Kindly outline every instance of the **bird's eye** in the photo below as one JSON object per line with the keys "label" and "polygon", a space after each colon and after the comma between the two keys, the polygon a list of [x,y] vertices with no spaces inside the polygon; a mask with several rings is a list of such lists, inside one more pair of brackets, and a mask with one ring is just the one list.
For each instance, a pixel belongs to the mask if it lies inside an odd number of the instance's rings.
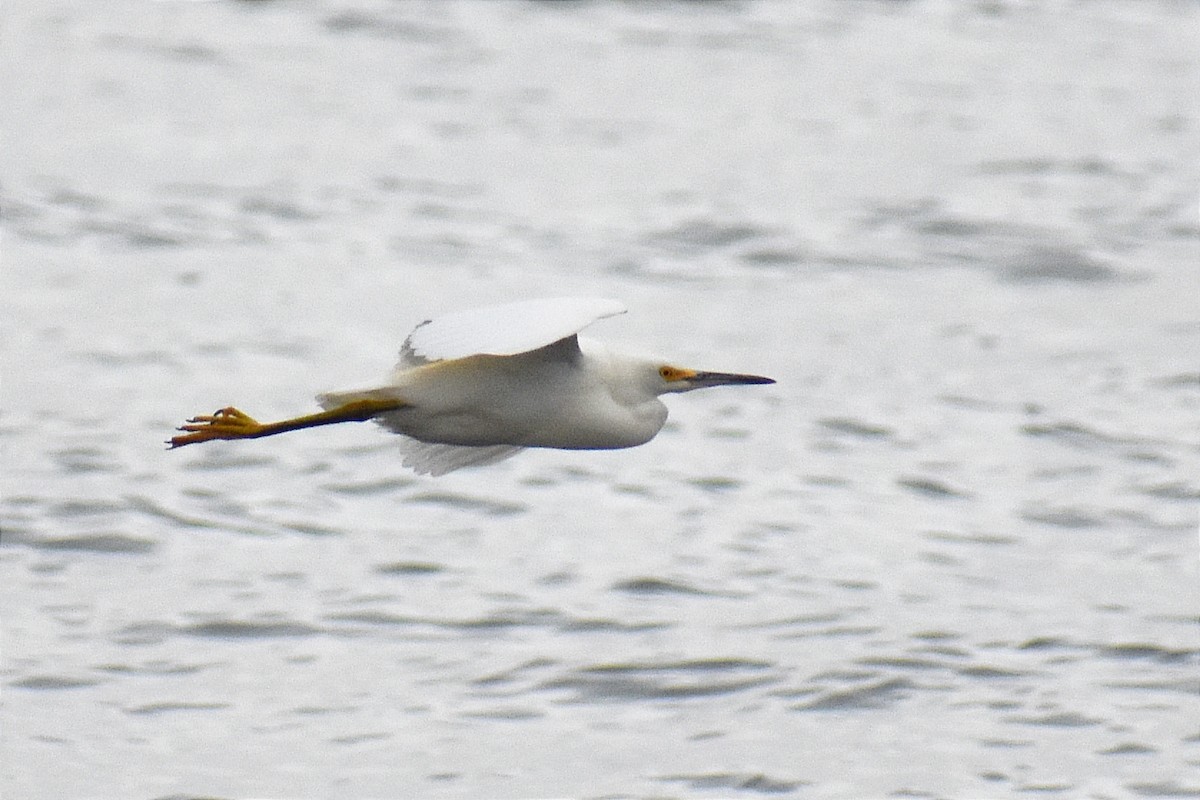
{"label": "bird's eye", "polygon": [[688,382],[698,374],[691,370],[668,365],[664,365],[658,368],[658,373],[661,379],[665,382],[682,386],[686,386]]}
{"label": "bird's eye", "polygon": [[667,365],[665,365],[659,368],[658,372],[661,378],[667,382],[674,382],[686,380],[692,376],[691,372],[687,370]]}

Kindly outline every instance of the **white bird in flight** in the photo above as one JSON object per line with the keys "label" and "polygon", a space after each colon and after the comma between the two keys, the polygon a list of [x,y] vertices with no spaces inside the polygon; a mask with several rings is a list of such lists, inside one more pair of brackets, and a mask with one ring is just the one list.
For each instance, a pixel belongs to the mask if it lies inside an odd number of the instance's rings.
{"label": "white bird in flight", "polygon": [[320,425],[372,420],[404,436],[405,465],[422,474],[440,475],[462,467],[495,463],[529,447],[568,449],[618,449],[645,444],[659,432],[669,414],[659,395],[722,385],[771,384],[775,380],[755,375],[690,370],[648,358],[615,353],[596,343],[579,339],[577,333],[592,323],[627,311],[621,303],[606,299],[570,297],[532,300],[449,314],[420,323],[405,340],[398,365],[386,386],[319,395],[322,412],[264,424],[233,407],[189,419],[168,443],[171,449],[205,441],[257,438]]}

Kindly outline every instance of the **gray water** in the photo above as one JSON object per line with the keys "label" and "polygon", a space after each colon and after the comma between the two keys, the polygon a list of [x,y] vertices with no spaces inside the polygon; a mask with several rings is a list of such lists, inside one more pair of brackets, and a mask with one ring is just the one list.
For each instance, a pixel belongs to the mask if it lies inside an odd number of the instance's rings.
{"label": "gray water", "polygon": [[[1197,511],[1200,506],[1199,5],[1190,2],[762,3],[16,2],[2,16],[4,92],[0,605],[3,610],[3,794],[5,798],[320,797],[1200,797]],[[161,443],[185,417],[233,403],[264,420],[313,411],[315,393],[378,382],[411,326],[435,313],[532,295],[615,296],[632,310],[590,331],[697,367],[771,374],[778,385],[672,396],[669,426],[645,447],[608,453],[530,452],[495,466],[428,480],[404,471],[390,435],[364,424],[167,452]]]}

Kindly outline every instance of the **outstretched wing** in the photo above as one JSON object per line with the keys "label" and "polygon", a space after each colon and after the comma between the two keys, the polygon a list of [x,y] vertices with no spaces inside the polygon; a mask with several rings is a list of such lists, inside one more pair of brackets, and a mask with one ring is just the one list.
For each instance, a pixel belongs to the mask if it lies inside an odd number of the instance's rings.
{"label": "outstretched wing", "polygon": [[447,314],[421,323],[408,336],[402,347],[400,368],[408,368],[431,362],[477,355],[514,355],[543,347],[573,335],[597,320],[625,313],[626,307],[618,301],[598,298],[563,297],[530,300]]}

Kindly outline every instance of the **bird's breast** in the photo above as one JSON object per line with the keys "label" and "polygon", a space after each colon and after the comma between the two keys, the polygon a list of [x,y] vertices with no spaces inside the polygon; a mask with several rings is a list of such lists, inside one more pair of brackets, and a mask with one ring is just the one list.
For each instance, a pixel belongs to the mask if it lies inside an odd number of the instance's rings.
{"label": "bird's breast", "polygon": [[661,429],[667,416],[667,408],[655,398],[633,406],[601,401],[561,408],[558,413],[548,416],[530,438],[526,446],[568,449],[616,449],[637,446],[650,441]]}

